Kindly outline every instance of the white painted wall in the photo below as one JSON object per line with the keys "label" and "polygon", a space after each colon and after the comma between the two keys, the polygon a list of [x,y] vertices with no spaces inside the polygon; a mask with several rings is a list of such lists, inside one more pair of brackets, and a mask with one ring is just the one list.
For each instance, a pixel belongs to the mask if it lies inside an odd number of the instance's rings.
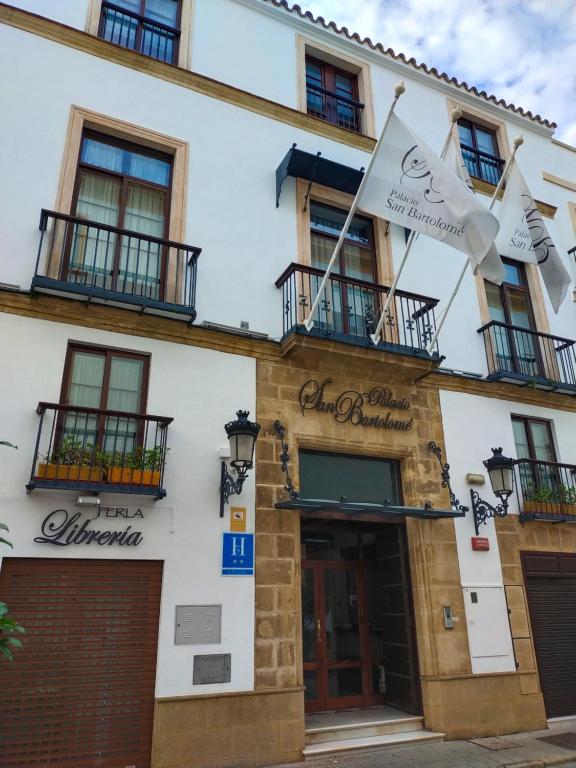
{"label": "white painted wall", "polygon": [[[516,458],[511,419],[512,414],[531,416],[552,421],[558,461],[562,463],[576,463],[576,414],[501,400],[442,390],[440,396],[446,451],[446,459],[449,463],[452,487],[462,504],[471,507],[470,492],[472,487],[491,504],[499,502],[492,493],[489,480],[482,462],[491,456],[491,448],[501,446],[506,455]],[[472,551],[470,539],[475,533],[471,508],[465,518],[455,519],[455,525],[462,584],[464,593],[473,669],[474,673],[514,670],[514,665],[497,538],[493,519],[481,527],[480,534],[490,540],[490,551]],[[485,475],[486,482],[484,486],[468,486],[464,477],[469,473]],[[516,494],[511,497],[509,514],[518,514],[518,500]],[[479,591],[479,604],[473,605],[470,599],[470,591]],[[481,655],[488,648],[497,649],[501,652]],[[486,614],[482,612],[482,605],[489,605]]]}
{"label": "white painted wall", "polygon": [[[286,181],[279,210],[274,207],[275,169],[294,141],[300,148],[357,168],[367,164],[366,153],[146,75],[5,26],[1,27],[0,66],[11,73],[0,95],[0,109],[3,115],[4,177],[13,180],[0,188],[0,281],[28,288],[33,274],[38,240],[37,224],[41,207],[54,207],[70,107],[74,104],[186,140],[190,146],[185,242],[202,247],[198,275],[197,322],[207,320],[237,327],[245,319],[252,329],[279,339],[282,333],[282,296],[273,283],[289,263],[297,259],[296,210],[293,180]],[[235,0],[214,0],[214,5],[198,1],[195,33],[204,62],[212,61],[215,68],[205,73],[248,88],[248,73],[264,72],[271,82],[296,84],[295,51],[297,29],[284,23],[288,14],[264,15]],[[483,373],[487,372],[482,338],[475,332],[481,324],[473,277],[468,273],[443,333],[440,347],[447,367]],[[531,123],[523,120],[526,144],[518,158],[536,197],[558,205],[558,224],[550,227],[560,246],[571,247],[567,202],[573,197],[569,191],[542,181],[543,161],[560,174],[559,152],[567,156],[566,169],[573,167],[576,154],[552,144],[549,139],[531,130]],[[464,256],[423,236],[418,242],[398,287],[438,298],[442,308],[459,273]],[[448,110],[444,94],[412,77],[397,112],[439,150],[448,129]],[[398,73],[371,61],[377,123],[381,127]],[[576,335],[575,308],[570,296],[556,317],[550,309],[552,332],[570,338]],[[249,54],[239,60],[227,46],[226,35],[246,29]],[[398,266],[404,247],[403,231],[393,225],[390,229],[394,263]],[[37,61],[41,60],[44,82],[58,82],[58,88],[37,88]],[[218,46],[213,46],[217,13],[227,20]],[[262,93],[291,104],[291,94],[262,89]],[[514,122],[508,128],[511,138],[519,131]],[[135,100],[126,96],[135,93],[146,95]],[[236,33],[235,46],[246,39]],[[261,82],[257,76],[253,90],[258,92]],[[22,99],[22,93],[34,93],[34,98]],[[277,55],[269,55],[272,40]],[[20,64],[16,70],[11,64],[16,57]],[[365,48],[357,46],[359,57]],[[264,47],[254,44],[257,37]]]}
{"label": "white painted wall", "polygon": [[[4,370],[0,379],[1,438],[19,445],[17,451],[3,447],[0,465],[0,520],[8,525],[14,550],[1,549],[4,556],[151,559],[164,561],[156,692],[158,697],[253,689],[254,577],[221,577],[221,533],[229,528],[229,507],[223,520],[219,516],[220,449],[229,446],[223,425],[234,418],[235,411],[241,407],[255,414],[255,359],[187,346],[3,314],[0,318],[0,340]],[[46,514],[62,507],[74,514],[77,493],[34,490],[28,497],[24,489],[29,478],[39,418],[34,411],[39,401],[58,402],[66,348],[69,339],[151,353],[148,413],[174,417],[168,433],[169,451],[165,475],[166,499],[155,503],[148,497],[101,494],[103,504],[144,508],[145,520],[136,520],[133,527],[142,531],[145,539],[138,547],[79,545],[64,548],[34,542]],[[174,646],[175,606],[181,604],[222,604],[222,642],[218,645]],[[232,653],[232,682],[225,685],[192,686],[193,655],[205,653]],[[254,475],[252,471],[241,495],[233,500],[248,509],[248,531],[254,531]],[[126,521],[105,520],[102,530],[123,529]]]}
{"label": "white painted wall", "polygon": [[35,14],[49,18],[72,27],[84,30],[86,28],[89,5],[88,0],[14,0],[9,4]]}

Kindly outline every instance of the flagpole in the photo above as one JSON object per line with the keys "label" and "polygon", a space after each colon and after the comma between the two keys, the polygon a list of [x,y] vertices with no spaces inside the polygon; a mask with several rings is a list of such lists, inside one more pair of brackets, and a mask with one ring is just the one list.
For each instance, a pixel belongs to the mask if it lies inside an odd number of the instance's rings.
{"label": "flagpole", "polygon": [[[467,259],[463,267],[458,280],[445,308],[440,316],[437,327],[426,350],[428,354],[431,354],[439,334],[445,321],[446,317],[457,294],[468,269],[469,258]],[[524,142],[523,136],[519,135],[513,142],[513,152],[506,163],[500,179],[493,194],[489,207],[491,211],[504,184],[505,178],[519,148]]]}
{"label": "flagpole", "polygon": [[[414,230],[412,230],[406,243],[404,253],[399,267],[389,291],[376,328],[374,332],[370,337],[374,345],[378,344],[382,328],[385,321],[388,308],[394,296],[398,282],[412,248],[413,243],[417,238],[419,233]],[[444,159],[449,147],[454,125],[463,114],[461,109],[458,107],[452,110],[451,115],[451,123],[450,128],[440,155],[441,159]]]}
{"label": "flagpole", "polygon": [[310,331],[314,324],[313,317],[320,301],[331,271],[337,258],[357,208],[361,193],[369,176],[372,167],[383,139],[392,114],[400,97],[406,91],[405,86],[403,81],[396,85],[394,93],[394,98],[385,121],[383,129],[373,151],[346,219],[344,223],[338,240],[331,258],[321,282],[308,316],[304,321],[305,326],[307,331]]}

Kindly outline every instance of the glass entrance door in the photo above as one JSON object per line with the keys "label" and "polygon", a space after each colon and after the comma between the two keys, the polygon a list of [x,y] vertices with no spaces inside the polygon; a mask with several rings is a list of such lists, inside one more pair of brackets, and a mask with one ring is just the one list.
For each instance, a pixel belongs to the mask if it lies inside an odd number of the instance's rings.
{"label": "glass entrance door", "polygon": [[364,564],[355,562],[303,562],[302,584],[303,642],[304,679],[307,712],[365,706],[382,703],[383,699],[373,692],[371,676],[372,663],[366,609]]}

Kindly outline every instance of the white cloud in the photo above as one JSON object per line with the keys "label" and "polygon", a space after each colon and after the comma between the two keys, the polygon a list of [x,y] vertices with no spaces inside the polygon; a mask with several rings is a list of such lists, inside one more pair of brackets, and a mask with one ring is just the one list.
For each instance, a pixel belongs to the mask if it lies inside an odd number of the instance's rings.
{"label": "white cloud", "polygon": [[302,5],[312,12],[373,40],[457,78],[557,123],[556,137],[576,145],[576,3],[572,0],[401,0],[308,0]]}

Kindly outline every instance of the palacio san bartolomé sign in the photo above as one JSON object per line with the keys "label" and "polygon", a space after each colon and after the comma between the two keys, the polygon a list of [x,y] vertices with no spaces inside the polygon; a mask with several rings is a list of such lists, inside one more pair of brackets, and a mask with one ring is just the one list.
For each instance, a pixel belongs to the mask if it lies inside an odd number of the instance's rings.
{"label": "palacio san bartolom\u00e9 sign", "polygon": [[[411,404],[405,399],[396,399],[390,389],[382,385],[375,386],[368,392],[361,392],[353,390],[346,390],[331,396],[327,393],[333,380],[326,377],[322,382],[312,379],[305,382],[300,389],[298,398],[303,416],[308,411],[316,411],[330,415],[339,423],[349,423],[355,426],[404,431],[410,431],[413,427],[413,418],[398,418],[392,411],[408,412]],[[374,408],[383,409],[376,413],[372,412]]]}

